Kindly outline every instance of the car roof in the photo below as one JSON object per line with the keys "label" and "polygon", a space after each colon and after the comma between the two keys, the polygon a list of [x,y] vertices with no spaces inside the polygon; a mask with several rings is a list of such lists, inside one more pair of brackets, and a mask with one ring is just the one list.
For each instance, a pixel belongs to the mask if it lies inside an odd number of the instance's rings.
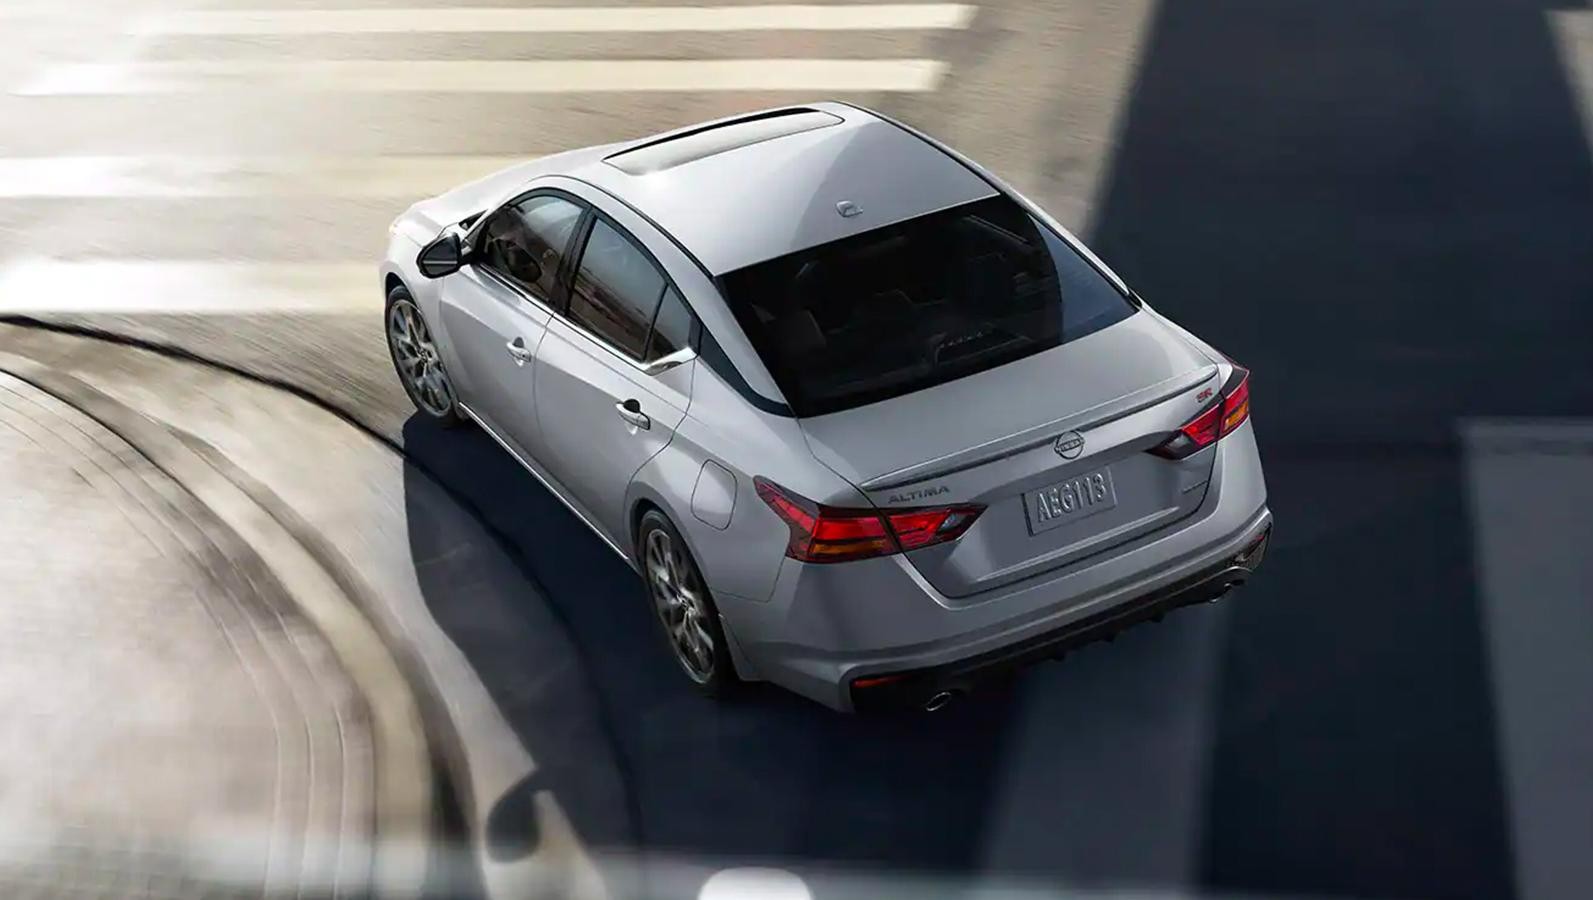
{"label": "car roof", "polygon": [[840,103],[817,103],[765,111],[697,125],[567,158],[564,172],[624,200],[683,244],[711,273],[716,275],[930,212],[994,195],[997,191],[980,176],[920,137],[867,111]]}

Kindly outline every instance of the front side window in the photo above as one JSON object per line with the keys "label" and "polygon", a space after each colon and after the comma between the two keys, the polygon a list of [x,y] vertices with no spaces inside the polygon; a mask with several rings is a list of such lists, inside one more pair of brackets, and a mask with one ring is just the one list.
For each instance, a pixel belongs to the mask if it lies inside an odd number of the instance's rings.
{"label": "front side window", "polygon": [[551,195],[536,195],[501,208],[483,225],[479,261],[545,303],[553,303],[559,268],[583,211],[580,206],[562,197]]}
{"label": "front side window", "polygon": [[798,416],[818,415],[875,402],[983,371],[1057,346],[1125,319],[1135,310],[1128,299],[1073,248],[1007,197],[998,196],[887,226],[728,273],[720,278],[731,309]]}
{"label": "front side window", "polygon": [[571,319],[634,358],[643,358],[653,319],[666,285],[665,278],[649,258],[629,239],[600,217],[594,222],[573,281],[568,314]]}

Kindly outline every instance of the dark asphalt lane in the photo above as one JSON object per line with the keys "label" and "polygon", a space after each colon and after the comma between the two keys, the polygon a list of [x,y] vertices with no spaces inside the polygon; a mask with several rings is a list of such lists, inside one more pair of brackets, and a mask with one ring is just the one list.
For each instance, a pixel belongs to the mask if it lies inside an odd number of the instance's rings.
{"label": "dark asphalt lane", "polygon": [[1544,3],[1479,0],[1282,4],[1257,0],[1163,4],[1154,20],[1093,241],[1099,252],[1161,309],[1256,370],[1252,397],[1279,535],[1265,571],[1228,621],[1207,814],[1205,879],[1212,888],[1357,896],[1510,897],[1512,858],[1477,593],[1470,520],[1489,511],[1466,508],[1458,420],[1476,416],[1586,416],[1593,412],[1593,175],[1571,88],[1557,59]]}

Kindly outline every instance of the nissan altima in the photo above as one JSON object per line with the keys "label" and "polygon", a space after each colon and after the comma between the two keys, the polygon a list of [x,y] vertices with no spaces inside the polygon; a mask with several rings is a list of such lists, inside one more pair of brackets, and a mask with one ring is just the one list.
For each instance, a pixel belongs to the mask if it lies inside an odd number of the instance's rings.
{"label": "nissan altima", "polygon": [[1264,553],[1272,524],[1250,413],[1250,372],[1154,310],[1046,212],[971,160],[908,126],[854,105],[818,103],[728,118],[659,135],[534,159],[414,205],[395,222],[381,271],[387,340],[401,383],[421,415],[445,426],[474,421],[640,574],[669,652],[701,691],[720,696],[741,681],[772,681],[834,708],[938,707],[992,678],[1188,604],[1216,599],[1252,575]]}

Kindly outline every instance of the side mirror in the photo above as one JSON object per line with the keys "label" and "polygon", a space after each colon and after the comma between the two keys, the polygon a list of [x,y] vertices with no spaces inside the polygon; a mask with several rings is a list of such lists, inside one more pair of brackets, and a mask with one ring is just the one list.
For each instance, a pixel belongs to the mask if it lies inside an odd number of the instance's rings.
{"label": "side mirror", "polygon": [[465,253],[459,230],[451,226],[421,250],[417,258],[417,267],[422,274],[429,278],[439,278],[459,270],[462,266]]}

